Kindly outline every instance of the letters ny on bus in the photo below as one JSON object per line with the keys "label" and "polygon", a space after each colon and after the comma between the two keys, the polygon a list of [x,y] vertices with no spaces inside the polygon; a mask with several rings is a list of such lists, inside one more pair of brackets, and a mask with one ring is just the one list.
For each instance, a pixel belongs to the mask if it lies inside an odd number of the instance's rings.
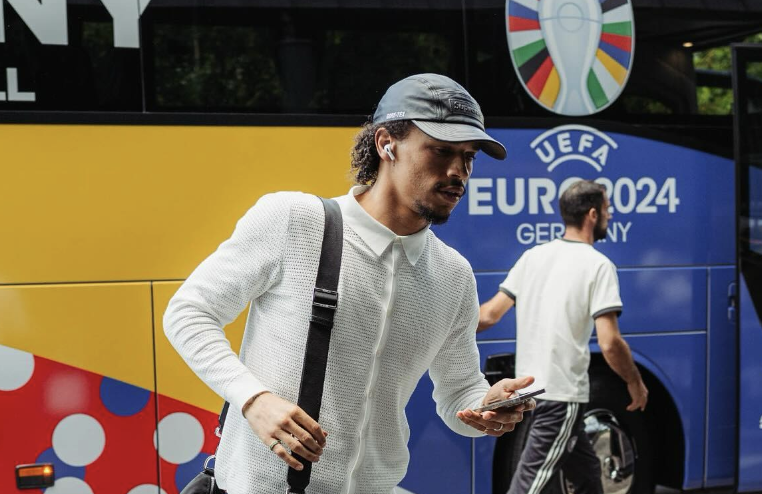
{"label": "letters ny on bus", "polygon": [[[11,7],[41,45],[63,46],[69,45],[68,18],[68,5],[66,0],[8,0],[0,3],[0,43],[7,43],[4,16],[5,3]],[[140,48],[139,19],[151,0],[124,1],[120,0],[101,0],[103,9],[111,16],[113,32],[113,48]],[[37,99],[34,88],[19,88],[19,67],[4,67],[6,91],[0,91],[0,101],[25,102],[33,102]]]}

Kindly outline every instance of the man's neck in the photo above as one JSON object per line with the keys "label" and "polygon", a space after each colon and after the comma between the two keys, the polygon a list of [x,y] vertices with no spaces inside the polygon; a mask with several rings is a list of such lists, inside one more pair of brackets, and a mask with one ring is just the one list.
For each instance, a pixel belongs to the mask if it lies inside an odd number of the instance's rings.
{"label": "man's neck", "polygon": [[369,215],[388,228],[398,236],[405,236],[413,234],[428,226],[428,222],[422,218],[416,213],[396,200],[395,194],[391,191],[386,191],[376,183],[368,189],[355,197],[359,204]]}
{"label": "man's neck", "polygon": [[588,245],[593,245],[594,241],[592,229],[584,228],[581,229],[579,228],[567,226],[565,233],[563,237],[564,240],[580,242],[590,244]]}

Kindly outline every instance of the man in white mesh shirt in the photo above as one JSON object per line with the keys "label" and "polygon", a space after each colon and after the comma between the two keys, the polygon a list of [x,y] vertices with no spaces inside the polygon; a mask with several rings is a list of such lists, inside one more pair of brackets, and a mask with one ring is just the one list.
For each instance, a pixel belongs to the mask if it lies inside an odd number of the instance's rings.
{"label": "man in white mesh shirt", "polygon": [[[468,261],[433,235],[428,226],[445,222],[463,195],[478,150],[504,160],[506,149],[485,133],[481,109],[465,89],[451,79],[437,74],[418,74],[393,84],[382,98],[373,117],[357,135],[351,163],[357,185],[337,199],[343,217],[343,248],[335,322],[331,335],[319,424],[297,406],[313,291],[321,247],[325,214],[319,198],[293,191],[264,195],[238,223],[231,237],[197,267],[171,300],[164,317],[165,334],[196,374],[230,404],[216,462],[217,484],[231,494],[286,492],[287,465],[301,471],[302,465],[291,453],[313,463],[308,492],[312,494],[357,493],[390,494],[405,475],[409,457],[407,442],[409,435],[404,409],[421,376],[428,370],[433,382],[437,413],[451,430],[466,436],[499,436],[511,430],[535,402],[478,414],[473,409],[505,398],[534,382],[531,377],[503,380],[490,387],[480,370],[475,335],[479,314],[475,279]],[[239,357],[232,352],[223,330],[252,301]]]}

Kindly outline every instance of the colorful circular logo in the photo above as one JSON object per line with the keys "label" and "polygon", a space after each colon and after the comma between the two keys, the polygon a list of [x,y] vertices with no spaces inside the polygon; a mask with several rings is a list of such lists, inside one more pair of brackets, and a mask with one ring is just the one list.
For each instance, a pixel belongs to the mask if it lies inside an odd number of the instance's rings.
{"label": "colorful circular logo", "polygon": [[558,114],[573,116],[589,115],[602,110],[614,102],[623,90],[631,70],[634,47],[634,24],[631,0],[506,0],[506,7],[508,47],[515,70],[527,92],[542,106]]}

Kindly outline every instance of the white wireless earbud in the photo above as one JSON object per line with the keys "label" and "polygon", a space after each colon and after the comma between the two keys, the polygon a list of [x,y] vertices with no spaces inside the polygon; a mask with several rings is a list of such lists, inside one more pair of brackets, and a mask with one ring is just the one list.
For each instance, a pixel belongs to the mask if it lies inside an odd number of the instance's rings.
{"label": "white wireless earbud", "polygon": [[386,144],[383,149],[389,156],[392,161],[396,160],[396,158],[392,151],[391,150],[390,144]]}

